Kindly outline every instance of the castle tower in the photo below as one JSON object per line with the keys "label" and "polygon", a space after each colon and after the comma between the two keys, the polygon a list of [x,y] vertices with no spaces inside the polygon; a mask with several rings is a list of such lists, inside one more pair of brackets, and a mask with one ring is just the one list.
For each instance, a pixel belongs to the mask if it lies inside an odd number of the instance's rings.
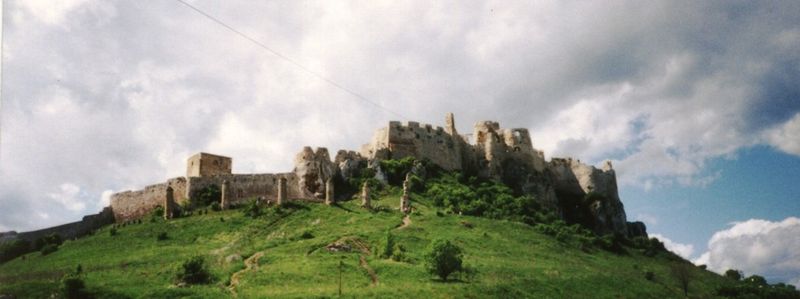
{"label": "castle tower", "polygon": [[229,208],[230,202],[231,199],[229,194],[230,192],[230,185],[228,180],[224,180],[222,183],[221,192],[221,197],[220,208],[224,210]]}
{"label": "castle tower", "polygon": [[330,178],[326,181],[325,192],[325,203],[326,205],[330,205],[334,203],[335,202],[334,195],[334,189],[333,182],[332,178]]}
{"label": "castle tower", "polygon": [[164,212],[164,219],[171,219],[173,214],[174,196],[173,188],[169,185],[166,189],[165,193]]}
{"label": "castle tower", "polygon": [[362,188],[361,196],[362,202],[361,206],[370,209],[371,207],[370,189],[368,183],[369,182],[364,182]]}
{"label": "castle tower", "polygon": [[446,114],[445,125],[445,132],[451,135],[457,135],[456,126],[455,128],[454,114],[451,112]]}
{"label": "castle tower", "polygon": [[287,198],[287,179],[283,177],[280,177],[278,181],[278,186],[277,199],[276,204],[279,206],[283,205]]}
{"label": "castle tower", "polygon": [[205,177],[221,175],[227,175],[232,173],[232,159],[228,157],[210,154],[201,152],[190,157],[187,161],[187,170],[186,177]]}

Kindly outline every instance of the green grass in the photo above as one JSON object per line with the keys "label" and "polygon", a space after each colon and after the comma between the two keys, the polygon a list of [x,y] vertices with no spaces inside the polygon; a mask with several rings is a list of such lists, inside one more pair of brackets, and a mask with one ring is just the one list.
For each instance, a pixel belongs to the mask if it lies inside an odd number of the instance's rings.
{"label": "green grass", "polygon": [[[626,256],[599,250],[585,252],[547,236],[522,223],[454,215],[436,216],[436,210],[425,200],[414,196],[413,206],[418,210],[411,217],[412,223],[401,230],[402,216],[396,209],[400,196],[393,195],[372,202],[383,207],[371,212],[359,207],[356,200],[332,207],[319,204],[299,203],[278,212],[271,208],[257,220],[247,217],[237,210],[218,212],[152,223],[148,221],[119,228],[117,235],[111,236],[107,226],[91,236],[65,242],[57,251],[45,256],[35,252],[0,265],[0,294],[13,294],[21,298],[44,298],[58,292],[60,277],[80,264],[88,290],[98,298],[208,298],[234,297],[228,286],[233,272],[242,271],[235,292],[242,298],[337,298],[340,260],[342,264],[342,297],[356,298],[684,298],[678,282],[670,276],[669,265],[675,257],[665,253],[649,258],[631,248]],[[435,238],[449,239],[464,249],[464,263],[479,272],[471,281],[464,278],[443,282],[426,273],[422,259],[429,244]],[[210,284],[176,288],[175,276],[181,263],[195,255],[204,256],[215,280]],[[713,298],[714,290],[725,281],[721,276],[695,267],[689,293],[690,298]],[[387,230],[391,230],[396,242],[406,248],[408,263],[379,258],[377,252]],[[369,245],[371,252],[329,252],[324,246],[345,237],[362,241]],[[246,270],[244,259],[263,251],[257,268]],[[379,281],[374,285],[367,270],[359,265],[362,254]],[[653,281],[646,280],[644,274],[649,271],[656,273]],[[156,236],[166,230],[168,239],[159,241]],[[472,228],[462,225],[463,220],[472,223]]]}

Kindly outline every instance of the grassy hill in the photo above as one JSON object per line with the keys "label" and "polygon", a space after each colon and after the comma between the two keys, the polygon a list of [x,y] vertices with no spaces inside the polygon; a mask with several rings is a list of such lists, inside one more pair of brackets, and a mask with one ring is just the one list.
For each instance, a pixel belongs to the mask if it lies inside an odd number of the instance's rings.
{"label": "grassy hill", "polygon": [[[237,296],[243,298],[316,298],[337,297],[340,261],[343,298],[683,298],[683,291],[669,270],[676,257],[665,252],[649,258],[633,248],[626,254],[616,254],[602,250],[583,250],[544,234],[524,223],[440,213],[424,198],[414,197],[415,211],[404,225],[403,216],[395,209],[400,199],[397,195],[388,195],[374,202],[376,209],[372,212],[359,207],[354,200],[333,207],[311,203],[296,203],[282,210],[269,209],[256,220],[244,215],[241,210],[214,212],[171,220],[145,221],[118,228],[113,236],[108,226],[87,237],[66,242],[56,251],[47,255],[34,252],[0,265],[0,294],[12,294],[22,298],[45,298],[59,292],[60,278],[80,265],[88,291],[98,298],[216,298]],[[477,270],[476,274],[444,282],[425,272],[424,255],[430,241],[437,238],[449,239],[463,249],[465,264]],[[178,287],[174,280],[182,263],[193,256],[203,256],[214,278],[209,284]],[[710,272],[692,266],[689,293],[690,298],[710,298],[725,279]],[[401,262],[380,257],[379,253],[388,231],[405,251]],[[352,251],[330,251],[325,246],[337,242]],[[652,281],[645,278],[647,271],[654,273]],[[165,231],[167,238],[159,241],[158,235]]]}

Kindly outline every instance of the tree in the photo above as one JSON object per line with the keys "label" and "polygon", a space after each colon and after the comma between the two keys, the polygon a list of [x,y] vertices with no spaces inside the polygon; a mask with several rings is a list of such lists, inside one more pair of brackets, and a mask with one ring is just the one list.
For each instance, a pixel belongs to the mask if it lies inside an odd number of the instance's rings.
{"label": "tree", "polygon": [[725,277],[733,280],[738,281],[742,279],[742,275],[743,276],[741,271],[734,269],[728,269],[724,274]]}
{"label": "tree", "polygon": [[693,266],[687,263],[682,263],[673,263],[670,268],[673,276],[679,283],[682,288],[684,292],[684,295],[688,297],[688,290],[689,284],[692,278],[692,274],[691,269]]}
{"label": "tree", "polygon": [[426,256],[426,262],[428,271],[432,274],[435,274],[445,281],[449,275],[455,272],[463,270],[462,259],[462,249],[448,240],[437,240],[439,239],[433,241]]}
{"label": "tree", "polygon": [[182,264],[181,270],[178,274],[178,280],[185,283],[190,284],[201,284],[205,283],[210,282],[212,278],[205,265],[205,261],[203,257],[199,256],[194,256]]}

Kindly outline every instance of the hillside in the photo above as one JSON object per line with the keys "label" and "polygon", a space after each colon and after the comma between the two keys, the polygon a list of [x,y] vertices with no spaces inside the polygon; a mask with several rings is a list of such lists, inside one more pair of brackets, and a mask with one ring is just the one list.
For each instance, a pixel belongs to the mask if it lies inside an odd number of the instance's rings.
{"label": "hillside", "polygon": [[[529,225],[519,222],[441,213],[430,200],[417,195],[412,198],[415,211],[404,226],[403,215],[396,209],[400,194],[395,190],[373,202],[374,212],[360,208],[356,200],[342,202],[333,207],[315,203],[294,203],[280,210],[272,208],[256,219],[244,215],[241,209],[206,213],[166,221],[145,219],[140,223],[121,226],[112,237],[112,226],[107,226],[86,237],[66,242],[50,255],[34,252],[0,265],[0,294],[11,294],[21,298],[45,298],[58,292],[62,275],[81,266],[88,291],[97,298],[166,298],[175,297],[216,298],[237,296],[243,298],[314,298],[337,297],[339,264],[342,260],[342,291],[344,297],[407,298],[683,298],[683,291],[669,270],[676,257],[668,252],[661,252],[653,257],[645,256],[639,249],[627,248],[627,254],[617,254],[598,249],[582,250],[577,246],[541,233]],[[425,271],[423,257],[430,242],[436,238],[450,239],[464,250],[464,263],[478,272],[472,277],[463,276],[448,282],[440,281]],[[214,278],[210,284],[176,287],[175,277],[182,262],[195,255],[204,256]],[[692,266],[689,298],[712,298],[716,288],[725,282],[725,278]],[[389,230],[394,237],[395,242],[405,248],[404,261],[380,258],[379,248]],[[339,240],[353,248],[351,252],[332,252],[325,246]],[[160,232],[167,232],[166,240],[156,240]],[[654,272],[652,281],[645,278],[647,272]]]}

